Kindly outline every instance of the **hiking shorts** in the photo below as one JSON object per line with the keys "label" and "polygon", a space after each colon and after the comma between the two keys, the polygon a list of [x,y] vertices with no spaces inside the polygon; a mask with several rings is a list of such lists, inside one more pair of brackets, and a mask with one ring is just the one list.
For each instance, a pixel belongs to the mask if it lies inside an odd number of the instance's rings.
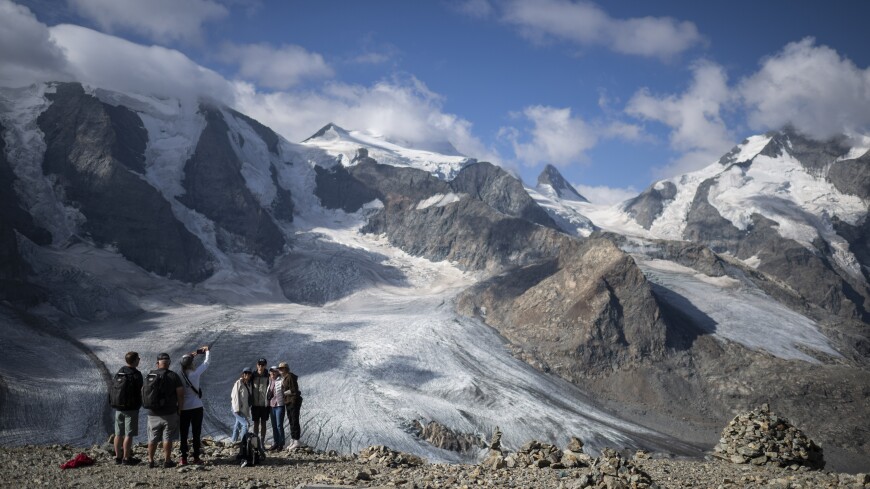
{"label": "hiking shorts", "polygon": [[127,410],[125,411],[116,411],[114,420],[115,430],[115,436],[122,437],[138,436],[139,410]]}
{"label": "hiking shorts", "polygon": [[271,409],[269,406],[251,406],[251,416],[254,421],[266,421],[270,419]]}
{"label": "hiking shorts", "polygon": [[148,427],[149,443],[155,443],[160,441],[167,442],[175,441],[179,439],[179,417],[178,412],[166,415],[148,415]]}

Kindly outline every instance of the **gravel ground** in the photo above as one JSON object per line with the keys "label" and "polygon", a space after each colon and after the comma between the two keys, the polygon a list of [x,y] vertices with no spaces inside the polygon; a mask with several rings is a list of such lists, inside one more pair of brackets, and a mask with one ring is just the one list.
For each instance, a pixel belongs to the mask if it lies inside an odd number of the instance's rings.
{"label": "gravel ground", "polygon": [[[580,488],[588,468],[571,469],[521,468],[492,470],[476,465],[427,464],[415,467],[405,466],[394,467],[359,461],[356,456],[319,453],[309,450],[270,455],[262,466],[241,468],[234,458],[235,449],[216,444],[206,448],[207,462],[204,466],[149,469],[145,463],[133,467],[116,465],[107,445],[84,450],[98,462],[92,466],[63,470],[58,466],[80,452],[79,448],[56,445],[46,446],[0,447],[0,487],[38,487],[125,488],[170,487],[261,488],[294,488],[307,485],[335,485],[353,487],[451,488],[473,487],[536,488]],[[796,470],[733,464],[718,460],[696,461],[651,458],[632,460],[634,464],[649,475],[654,483],[663,488],[751,488],[755,487],[788,488],[870,488],[870,476],[831,473],[822,471]],[[144,445],[134,447],[138,458],[146,459]],[[612,485],[607,489],[631,486]]]}

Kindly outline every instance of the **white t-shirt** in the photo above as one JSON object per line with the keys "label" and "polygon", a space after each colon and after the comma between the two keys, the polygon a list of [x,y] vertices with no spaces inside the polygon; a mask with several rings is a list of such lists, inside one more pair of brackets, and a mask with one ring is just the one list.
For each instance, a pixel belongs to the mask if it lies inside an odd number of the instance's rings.
{"label": "white t-shirt", "polygon": [[184,388],[184,400],[182,410],[188,410],[203,407],[203,402],[193,390],[183,376],[186,375],[193,387],[200,391],[200,377],[204,371],[208,368],[210,357],[210,350],[205,352],[205,359],[201,365],[192,371],[183,371],[183,374],[179,374]]}

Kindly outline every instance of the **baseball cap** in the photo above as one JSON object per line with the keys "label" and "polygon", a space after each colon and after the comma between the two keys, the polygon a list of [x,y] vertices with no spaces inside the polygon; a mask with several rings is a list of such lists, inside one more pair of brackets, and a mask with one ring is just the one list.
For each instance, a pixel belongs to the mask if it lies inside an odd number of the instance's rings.
{"label": "baseball cap", "polygon": [[260,358],[257,362],[258,365],[265,365],[267,364],[267,360],[264,358]]}
{"label": "baseball cap", "polygon": [[269,371],[278,371],[278,367],[276,366],[271,366],[269,369]]}
{"label": "baseball cap", "polygon": [[242,373],[248,373],[248,374],[252,373],[252,372],[251,368],[247,367],[245,367],[242,371]]}
{"label": "baseball cap", "polygon": [[157,358],[158,361],[164,360],[169,362],[170,358],[169,354],[164,352],[165,353],[160,353]]}
{"label": "baseball cap", "polygon": [[281,369],[288,368],[288,364],[285,362],[281,362],[278,364],[278,368]]}

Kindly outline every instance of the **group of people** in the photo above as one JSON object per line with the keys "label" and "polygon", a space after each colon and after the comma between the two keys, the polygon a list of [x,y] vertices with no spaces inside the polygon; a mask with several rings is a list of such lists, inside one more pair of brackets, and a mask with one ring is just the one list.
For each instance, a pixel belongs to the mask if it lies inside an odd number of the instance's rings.
{"label": "group of people", "polygon": [[286,448],[292,451],[300,446],[299,440],[301,433],[299,418],[302,398],[298,385],[298,377],[290,371],[286,362],[267,368],[267,360],[261,357],[257,362],[255,372],[247,367],[243,369],[239,379],[234,384],[231,395],[233,413],[236,419],[232,432],[231,441],[235,442],[239,440],[240,436],[248,431],[249,419],[253,419],[253,431],[262,440],[266,440],[267,420],[271,420],[273,440],[274,444],[268,449],[272,452],[285,449],[286,438],[284,426],[285,414],[289,422],[291,442]]}
{"label": "group of people", "polygon": [[[167,353],[158,354],[156,367],[144,377],[138,369],[140,359],[138,352],[128,352],[125,357],[126,365],[117,372],[110,387],[110,402],[115,409],[114,424],[115,463],[125,465],[136,465],[142,461],[132,456],[132,439],[138,435],[139,410],[144,406],[147,410],[148,454],[148,467],[156,467],[155,454],[161,441],[164,459],[161,466],[168,468],[178,465],[171,458],[173,443],[180,435],[181,465],[202,464],[201,436],[204,412],[200,379],[210,362],[210,347],[204,346],[181,357],[179,373],[169,370],[171,359]],[[259,358],[255,371],[246,367],[231,391],[231,409],[235,418],[231,439],[235,443],[249,428],[249,419],[253,419],[254,434],[259,433],[261,441],[266,439],[267,420],[271,420],[273,444],[269,449],[275,451],[284,449],[286,440],[284,426],[285,415],[289,421],[292,442],[286,447],[289,451],[298,448],[301,433],[299,418],[302,397],[298,387],[298,377],[290,371],[286,362],[266,369],[267,359]],[[204,361],[195,367],[195,357],[205,355]],[[192,434],[192,448],[188,442],[188,434]]]}

